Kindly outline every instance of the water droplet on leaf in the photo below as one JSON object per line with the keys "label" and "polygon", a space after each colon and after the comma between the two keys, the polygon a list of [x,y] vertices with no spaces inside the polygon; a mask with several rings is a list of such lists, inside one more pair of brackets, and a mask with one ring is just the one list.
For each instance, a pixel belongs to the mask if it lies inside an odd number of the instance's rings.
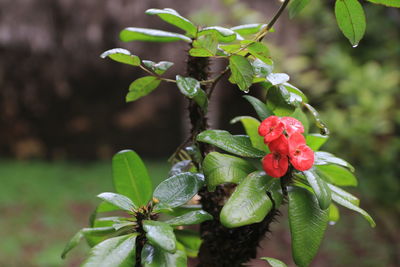
{"label": "water droplet on leaf", "polygon": [[358,43],[352,46],[354,48],[358,47]]}
{"label": "water droplet on leaf", "polygon": [[249,92],[249,90],[245,90],[244,93],[248,94]]}

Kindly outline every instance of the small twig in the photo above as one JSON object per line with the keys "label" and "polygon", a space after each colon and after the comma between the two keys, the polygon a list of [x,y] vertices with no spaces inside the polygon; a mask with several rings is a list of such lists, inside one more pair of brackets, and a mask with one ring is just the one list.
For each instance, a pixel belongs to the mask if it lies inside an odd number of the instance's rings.
{"label": "small twig", "polygon": [[216,86],[216,85],[223,76],[228,73],[229,69],[229,67],[226,67],[219,75],[214,78],[212,83],[207,93],[207,97],[210,98]]}
{"label": "small twig", "polygon": [[165,78],[151,71],[142,65],[139,65],[140,68],[150,75],[155,77],[166,82],[169,82],[176,83],[176,81],[172,79]]}
{"label": "small twig", "polygon": [[265,36],[272,28],[273,26],[281,15],[286,7],[290,1],[291,0],[285,0],[279,9],[271,20],[263,30],[256,36],[256,40],[260,42],[262,41],[262,40]]}

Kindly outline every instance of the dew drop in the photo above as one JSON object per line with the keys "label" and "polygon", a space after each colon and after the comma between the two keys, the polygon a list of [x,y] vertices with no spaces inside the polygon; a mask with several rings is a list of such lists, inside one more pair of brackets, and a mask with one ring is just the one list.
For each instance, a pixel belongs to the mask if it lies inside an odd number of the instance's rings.
{"label": "dew drop", "polygon": [[249,92],[249,90],[245,90],[244,93],[248,94]]}
{"label": "dew drop", "polygon": [[358,47],[358,43],[352,46],[354,48]]}
{"label": "dew drop", "polygon": [[335,225],[337,223],[334,221],[329,221],[329,225]]}

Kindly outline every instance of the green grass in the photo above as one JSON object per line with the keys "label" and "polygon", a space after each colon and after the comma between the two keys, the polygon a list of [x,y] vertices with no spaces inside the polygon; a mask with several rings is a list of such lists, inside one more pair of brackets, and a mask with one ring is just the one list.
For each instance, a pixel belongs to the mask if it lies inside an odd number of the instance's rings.
{"label": "green grass", "polygon": [[[72,235],[82,227],[86,227],[89,215],[99,201],[95,196],[103,191],[113,191],[111,176],[111,163],[84,164],[61,162],[48,163],[42,162],[23,162],[1,161],[0,166],[0,231],[1,235],[0,248],[0,266],[16,267],[38,266],[42,267],[53,266],[78,266],[87,250],[86,246],[81,245],[69,255],[65,261],[60,259],[60,254],[65,244]],[[165,178],[168,171],[168,163],[146,162],[151,176],[155,185]]]}

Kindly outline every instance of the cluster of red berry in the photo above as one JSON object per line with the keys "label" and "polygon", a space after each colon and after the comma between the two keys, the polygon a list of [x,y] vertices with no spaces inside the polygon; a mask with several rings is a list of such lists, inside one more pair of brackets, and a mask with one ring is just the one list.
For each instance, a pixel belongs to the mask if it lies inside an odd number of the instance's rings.
{"label": "cluster of red berry", "polygon": [[261,123],[258,129],[259,135],[264,137],[264,141],[268,146],[271,152],[262,159],[263,168],[268,175],[277,178],[284,176],[288,169],[289,161],[294,168],[300,171],[304,171],[309,169],[313,166],[314,160],[314,153],[311,148],[306,145],[306,141],[302,133],[304,133],[304,128],[301,122],[294,118],[290,117],[284,117],[270,116]]}

